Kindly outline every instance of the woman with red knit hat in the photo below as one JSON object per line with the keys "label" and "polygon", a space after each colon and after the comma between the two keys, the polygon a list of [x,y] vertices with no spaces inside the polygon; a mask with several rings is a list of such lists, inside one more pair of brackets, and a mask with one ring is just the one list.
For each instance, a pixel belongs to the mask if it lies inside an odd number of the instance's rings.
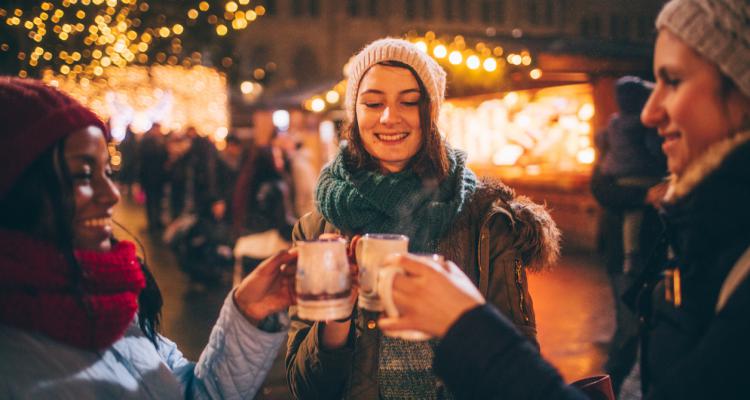
{"label": "woman with red knit hat", "polygon": [[0,396],[4,398],[251,398],[260,386],[286,334],[288,319],[284,311],[292,301],[290,282],[292,268],[283,267],[294,262],[297,254],[285,252],[266,260],[227,297],[207,346],[196,365],[185,359],[174,343],[157,333],[162,301],[160,292],[147,267],[137,258],[134,243],[116,240],[112,234],[112,211],[120,196],[111,178],[107,147],[109,132],[95,114],[67,95],[38,81],[0,77],[0,206],[0,376]]}

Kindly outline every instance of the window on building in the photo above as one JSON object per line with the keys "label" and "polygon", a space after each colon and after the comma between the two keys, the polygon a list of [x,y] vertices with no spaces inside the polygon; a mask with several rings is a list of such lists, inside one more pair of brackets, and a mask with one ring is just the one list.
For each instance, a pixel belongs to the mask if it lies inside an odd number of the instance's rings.
{"label": "window on building", "polygon": [[546,0],[545,3],[545,14],[544,12],[545,19],[545,23],[548,27],[552,27],[554,24],[554,0]]}
{"label": "window on building", "polygon": [[296,51],[292,60],[293,75],[298,84],[308,84],[313,82],[320,78],[320,68],[317,59],[317,57],[312,49],[307,46],[301,46]]}
{"label": "window on building", "polygon": [[528,0],[528,22],[532,24],[532,25],[536,25],[539,24],[539,11],[538,4],[537,0]]}
{"label": "window on building", "polygon": [[416,17],[416,0],[406,0],[405,3],[405,18],[409,20],[414,20]]}
{"label": "window on building", "polygon": [[302,0],[292,0],[291,3],[291,14],[294,16],[299,16],[303,15],[303,7]]}
{"label": "window on building", "polygon": [[278,15],[277,14],[276,0],[260,0],[253,4],[255,4],[259,6],[263,6],[264,7],[266,11],[265,15],[270,16]]}
{"label": "window on building", "polygon": [[453,20],[454,16],[453,4],[453,0],[443,0],[443,15],[445,20],[449,21]]}
{"label": "window on building", "polygon": [[422,0],[421,5],[422,5],[421,10],[422,11],[421,15],[424,20],[428,20],[432,19],[433,14],[432,5],[432,0]]}
{"label": "window on building", "polygon": [[316,17],[320,15],[320,0],[308,0],[308,12],[310,16]]}
{"label": "window on building", "polygon": [[378,12],[378,0],[368,0],[368,16],[371,17],[378,17],[379,13]]}
{"label": "window on building", "polygon": [[482,0],[480,7],[480,11],[481,17],[483,22],[490,23],[501,23],[505,21],[505,0]]}
{"label": "window on building", "polygon": [[596,15],[591,17],[591,35],[595,37],[601,37],[602,33],[602,26],[601,17],[600,15]]}
{"label": "window on building", "polygon": [[654,26],[651,18],[643,16],[639,16],[637,20],[637,34],[639,39],[647,39],[651,37],[654,32]]}
{"label": "window on building", "polygon": [[470,6],[471,2],[467,0],[459,0],[459,14],[462,21],[469,21],[471,18]]}
{"label": "window on building", "polygon": [[610,16],[610,37],[614,39],[621,40],[627,40],[630,35],[630,25],[627,16],[614,14]]}
{"label": "window on building", "polygon": [[359,1],[357,0],[348,0],[347,3],[347,11],[349,16],[355,17],[359,16],[360,12],[359,5]]}

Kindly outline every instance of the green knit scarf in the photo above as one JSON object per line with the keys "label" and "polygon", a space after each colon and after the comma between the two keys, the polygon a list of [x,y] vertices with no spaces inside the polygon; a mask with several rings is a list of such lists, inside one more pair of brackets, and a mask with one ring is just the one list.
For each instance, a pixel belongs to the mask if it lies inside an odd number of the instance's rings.
{"label": "green knit scarf", "polygon": [[441,182],[420,179],[411,169],[385,175],[377,171],[358,170],[353,172],[347,168],[343,151],[328,165],[322,170],[316,190],[317,207],[325,219],[346,233],[391,233],[404,234],[410,238],[409,249],[413,252],[435,252],[438,241],[450,227],[476,189],[478,179],[465,165],[466,154],[462,151],[448,148],[449,176]]}

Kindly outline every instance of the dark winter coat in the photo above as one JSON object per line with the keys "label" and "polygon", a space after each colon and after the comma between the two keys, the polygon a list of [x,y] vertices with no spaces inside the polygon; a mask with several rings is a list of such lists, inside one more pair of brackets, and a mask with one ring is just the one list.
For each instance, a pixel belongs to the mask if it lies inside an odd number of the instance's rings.
{"label": "dark winter coat", "polygon": [[[511,189],[499,182],[481,181],[468,206],[457,217],[453,228],[438,243],[438,252],[457,263],[478,287],[489,303],[503,311],[530,342],[536,344],[536,327],[532,301],[528,291],[526,269],[538,270],[555,262],[559,252],[559,232],[545,209],[523,197],[516,197]],[[377,399],[379,395],[377,378],[379,349],[381,334],[376,325],[378,314],[359,309],[355,310],[355,319],[348,346],[332,351],[322,349],[318,340],[320,324],[295,319],[296,310],[292,309],[293,323],[290,331],[286,361],[288,382],[294,395],[302,399],[331,399],[336,398]],[[312,240],[324,233],[339,233],[338,229],[329,223],[315,211],[303,217],[296,226],[293,235],[294,240]],[[355,232],[342,232],[349,237]]]}
{"label": "dark winter coat", "polygon": [[[647,283],[641,296],[644,321],[643,369],[640,376],[647,384],[645,399],[750,399],[750,382],[747,378],[747,361],[750,357],[750,279],[745,278],[720,312],[716,312],[719,291],[730,270],[750,243],[750,133],[745,133],[715,145],[678,180],[673,181],[668,198],[666,217],[671,247],[676,255],[674,266],[681,270],[681,305],[665,298],[665,286],[675,287],[662,274],[654,284]],[[583,394],[565,385],[557,372],[527,343],[506,318],[488,305],[466,312],[449,330],[436,351],[434,369],[458,398],[496,399],[586,399]]]}

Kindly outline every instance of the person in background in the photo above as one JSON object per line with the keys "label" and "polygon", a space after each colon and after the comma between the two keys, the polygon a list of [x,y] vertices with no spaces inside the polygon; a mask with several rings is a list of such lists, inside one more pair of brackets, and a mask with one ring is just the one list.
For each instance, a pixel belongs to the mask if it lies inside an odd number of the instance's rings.
{"label": "person in background", "polygon": [[277,251],[276,247],[288,247],[294,222],[293,201],[290,188],[283,176],[285,165],[281,150],[274,151],[274,146],[252,147],[249,157],[244,162],[235,188],[234,201],[233,228],[242,244],[243,252],[249,255],[243,261],[243,274],[253,270],[268,254]]}
{"label": "person in background", "polygon": [[624,304],[622,297],[626,289],[632,285],[634,277],[642,272],[647,258],[662,259],[665,252],[664,246],[656,246],[662,227],[657,210],[659,200],[663,197],[666,186],[664,179],[667,175],[666,159],[660,147],[663,141],[655,129],[645,127],[640,120],[640,114],[653,88],[653,84],[632,76],[624,76],[616,81],[615,92],[620,111],[612,116],[606,129],[597,134],[595,142],[600,156],[591,180],[591,192],[604,209],[601,226],[603,238],[604,257],[615,303],[616,328],[610,343],[605,370],[611,376],[615,394],[636,363],[638,348],[638,321],[635,313]]}
{"label": "person in background", "polygon": [[[442,253],[457,263],[492,303],[512,318],[514,326],[536,345],[536,320],[526,278],[527,269],[538,270],[554,263],[559,251],[559,232],[545,209],[523,197],[516,197],[513,190],[499,182],[480,179],[466,166],[466,154],[447,145],[438,131],[437,120],[445,93],[446,73],[435,61],[411,43],[402,39],[386,38],[368,44],[351,62],[345,108],[351,124],[344,134],[345,141],[338,155],[321,173],[316,190],[316,211],[303,216],[294,228],[294,241],[314,240],[325,234],[336,233],[350,238],[367,233],[394,233],[409,236],[409,250],[415,252]],[[348,319],[312,323],[297,318],[295,309],[290,310],[293,320],[286,359],[287,377],[292,392],[297,398],[418,399],[450,398],[451,394],[434,374],[432,367],[435,341],[411,342],[384,336],[376,327],[377,313],[355,307]]]}
{"label": "person in background", "polygon": [[168,155],[166,148],[165,139],[161,131],[161,127],[159,123],[154,123],[150,129],[143,135],[139,148],[139,180],[141,187],[145,194],[146,198],[146,211],[149,231],[153,232],[157,232],[163,229],[162,212],[162,200],[164,196],[164,187],[167,179],[166,166]]}
{"label": "person in background", "polygon": [[[747,378],[747,361],[750,357],[750,257],[750,184],[750,62],[750,6],[746,0],[672,0],[663,7],[655,23],[658,30],[654,58],[655,87],[640,117],[645,125],[658,129],[671,177],[662,205],[672,259],[662,266],[649,265],[635,284],[641,320],[642,388],[644,399],[750,399],[750,383]],[[446,271],[435,269],[408,256],[391,262],[406,269],[407,275],[395,278],[394,297],[402,318],[379,321],[381,329],[417,329],[442,337],[436,356],[435,371],[460,398],[565,399],[585,398],[582,393],[565,385],[559,375],[517,331],[507,317],[462,288],[456,268]]]}
{"label": "person in background", "polygon": [[134,243],[113,237],[113,209],[120,197],[112,179],[107,143],[111,138],[104,124],[94,114],[71,97],[38,81],[0,76],[0,118],[4,122],[0,137],[0,325],[0,392],[5,399],[52,398],[76,399],[91,398],[171,399],[178,398],[252,398],[263,381],[287,332],[288,318],[284,311],[291,303],[295,252],[283,252],[263,263],[227,296],[207,345],[197,364],[186,360],[173,342],[158,333],[162,299],[158,286],[145,264],[137,257]]}
{"label": "person in background", "polygon": [[138,166],[138,147],[139,143],[135,133],[131,129],[130,125],[128,125],[123,139],[117,146],[121,156],[120,168],[117,175],[117,179],[124,189],[128,199],[133,199],[133,192],[134,188],[133,184],[137,181],[139,175]]}

